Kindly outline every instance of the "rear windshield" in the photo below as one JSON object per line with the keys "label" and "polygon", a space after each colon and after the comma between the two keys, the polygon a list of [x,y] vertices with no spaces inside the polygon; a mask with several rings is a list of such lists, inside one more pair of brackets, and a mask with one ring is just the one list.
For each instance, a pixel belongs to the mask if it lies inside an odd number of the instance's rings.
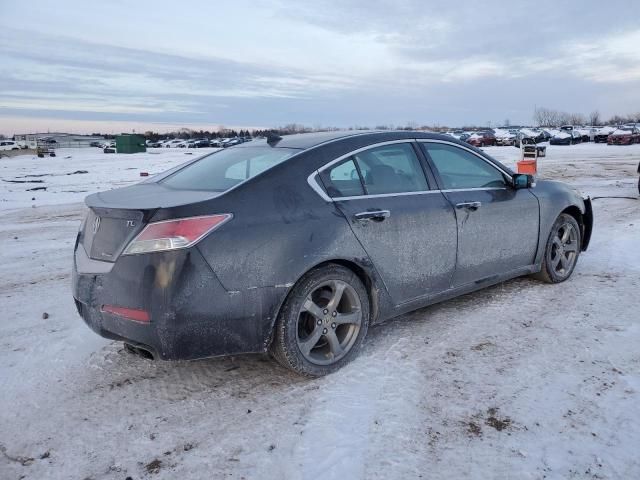
{"label": "rear windshield", "polygon": [[199,190],[222,192],[282,162],[299,151],[295,149],[264,147],[246,147],[238,148],[234,147],[213,153],[183,168],[160,182],[165,185],[176,189]]}

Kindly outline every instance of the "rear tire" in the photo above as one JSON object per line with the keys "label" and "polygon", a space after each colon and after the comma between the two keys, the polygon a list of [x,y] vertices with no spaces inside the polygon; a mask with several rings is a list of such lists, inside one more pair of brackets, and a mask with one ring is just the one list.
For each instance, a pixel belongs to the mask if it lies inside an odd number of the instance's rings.
{"label": "rear tire", "polygon": [[548,283],[559,283],[568,279],[574,271],[581,249],[581,231],[577,221],[573,216],[563,213],[556,220],[552,228],[546,244],[542,264],[542,268],[540,272],[534,275],[534,277]]}
{"label": "rear tire", "polygon": [[293,288],[279,313],[275,328],[274,338],[270,350],[273,357],[283,366],[299,374],[314,377],[322,376],[336,371],[354,358],[367,333],[369,321],[369,299],[365,286],[355,273],[339,265],[331,264],[312,271],[303,276]]}

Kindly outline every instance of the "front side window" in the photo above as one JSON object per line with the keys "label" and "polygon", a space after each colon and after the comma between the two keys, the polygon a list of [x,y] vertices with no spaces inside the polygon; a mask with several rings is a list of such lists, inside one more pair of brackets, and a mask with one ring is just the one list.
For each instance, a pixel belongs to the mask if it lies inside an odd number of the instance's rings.
{"label": "front side window", "polygon": [[222,150],[209,155],[179,170],[159,182],[172,188],[190,190],[198,190],[222,192],[282,162],[299,151],[295,149],[264,147],[242,147]]}
{"label": "front side window", "polygon": [[435,143],[420,143],[432,160],[442,181],[444,189],[492,188],[505,187],[507,184],[503,175],[499,170],[474,154],[461,148],[451,145]]}

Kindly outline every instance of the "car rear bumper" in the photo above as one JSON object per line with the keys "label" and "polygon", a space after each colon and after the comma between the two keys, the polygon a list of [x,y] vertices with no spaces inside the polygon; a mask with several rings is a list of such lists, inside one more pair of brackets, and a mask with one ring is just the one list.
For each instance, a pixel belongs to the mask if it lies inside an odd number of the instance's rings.
{"label": "car rear bumper", "polygon": [[[200,253],[196,248],[154,254],[122,256],[114,263],[97,262],[88,258],[80,244],[75,252],[72,279],[74,298],[79,314],[90,328],[103,337],[126,342],[150,352],[154,357],[166,360],[193,359],[213,356],[266,351],[270,337],[271,328],[278,308],[286,293],[285,289],[273,287],[255,288],[232,292],[225,289]],[[137,321],[105,311],[105,307],[127,308],[148,314],[148,322]]]}

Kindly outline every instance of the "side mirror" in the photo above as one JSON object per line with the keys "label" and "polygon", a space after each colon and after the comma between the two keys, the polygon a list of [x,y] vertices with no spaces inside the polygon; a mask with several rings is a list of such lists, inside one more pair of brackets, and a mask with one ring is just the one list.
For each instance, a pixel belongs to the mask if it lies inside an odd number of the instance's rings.
{"label": "side mirror", "polygon": [[524,174],[516,174],[512,176],[513,182],[513,188],[518,189],[531,188],[534,184],[534,178],[532,175]]}

